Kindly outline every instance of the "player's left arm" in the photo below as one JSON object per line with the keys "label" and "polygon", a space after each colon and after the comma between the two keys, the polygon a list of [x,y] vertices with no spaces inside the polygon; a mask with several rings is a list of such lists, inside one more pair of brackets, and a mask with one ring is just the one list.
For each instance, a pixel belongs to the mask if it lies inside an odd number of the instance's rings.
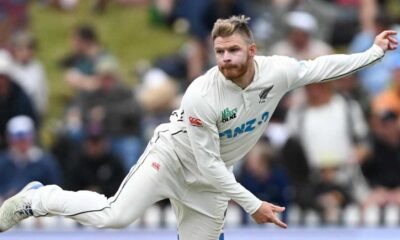
{"label": "player's left arm", "polygon": [[305,61],[300,61],[292,62],[295,60],[292,59],[291,69],[288,69],[288,89],[294,89],[298,87],[312,83],[334,80],[357,71],[379,61],[383,58],[386,51],[396,49],[398,43],[394,35],[398,34],[394,31],[388,30],[383,32],[376,36],[374,43],[369,49],[363,52],[349,55],[343,54],[336,54],[319,57],[313,60]]}

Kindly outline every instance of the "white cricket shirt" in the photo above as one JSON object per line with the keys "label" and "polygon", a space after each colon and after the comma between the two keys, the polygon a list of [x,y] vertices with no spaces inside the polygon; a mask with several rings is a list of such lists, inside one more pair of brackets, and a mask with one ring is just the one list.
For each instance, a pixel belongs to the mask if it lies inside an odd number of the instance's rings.
{"label": "white cricket shirt", "polygon": [[272,114],[281,98],[289,91],[310,83],[331,80],[353,72],[379,60],[385,55],[383,51],[379,46],[375,45],[365,52],[349,55],[332,55],[320,57],[309,61],[298,61],[292,58],[280,56],[255,56],[255,75],[251,84],[243,89],[224,77],[217,67],[212,68],[207,72],[192,82],[183,97],[180,109],[173,112],[169,128],[174,144],[174,148],[182,164],[186,181],[199,186],[211,186],[229,197],[243,207],[248,214],[253,214],[261,205],[261,201],[236,181],[232,172],[232,166],[249,152],[263,133]]}

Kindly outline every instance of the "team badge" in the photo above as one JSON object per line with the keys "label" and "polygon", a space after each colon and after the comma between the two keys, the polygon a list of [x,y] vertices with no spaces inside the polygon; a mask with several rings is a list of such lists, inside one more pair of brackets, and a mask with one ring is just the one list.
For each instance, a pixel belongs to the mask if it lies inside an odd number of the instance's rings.
{"label": "team badge", "polygon": [[273,85],[269,87],[262,90],[259,95],[260,98],[259,103],[264,103],[266,98],[267,98],[268,93],[272,90],[273,86]]}

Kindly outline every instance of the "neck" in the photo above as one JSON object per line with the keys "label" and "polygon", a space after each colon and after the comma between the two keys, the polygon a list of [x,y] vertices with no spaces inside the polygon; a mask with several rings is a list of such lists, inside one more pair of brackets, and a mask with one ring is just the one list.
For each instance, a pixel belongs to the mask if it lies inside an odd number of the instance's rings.
{"label": "neck", "polygon": [[311,106],[317,107],[328,103],[331,100],[332,94],[331,92],[326,92],[326,94],[321,94],[320,97],[312,98],[311,97],[308,101],[308,104]]}
{"label": "neck", "polygon": [[248,68],[246,72],[241,76],[237,78],[230,80],[233,82],[237,85],[243,89],[245,89],[253,80],[255,73],[255,65],[254,61],[248,65]]}

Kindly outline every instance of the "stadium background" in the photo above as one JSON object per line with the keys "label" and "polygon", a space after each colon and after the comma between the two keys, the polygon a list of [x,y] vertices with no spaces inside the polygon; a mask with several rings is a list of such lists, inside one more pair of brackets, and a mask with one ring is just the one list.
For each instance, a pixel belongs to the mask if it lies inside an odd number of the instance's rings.
{"label": "stadium background", "polygon": [[[285,54],[301,59],[308,59],[331,53],[349,53],[365,50],[371,43],[370,35],[385,25],[396,29],[400,13],[400,4],[394,0],[279,1],[191,0],[122,0],[116,1],[108,0],[53,0],[21,1],[5,0],[0,3],[0,75],[7,75],[26,92],[33,110],[32,116],[36,130],[28,129],[17,122],[13,127],[3,126],[0,141],[0,202],[17,191],[28,180],[29,164],[14,164],[9,169],[5,163],[15,161],[6,154],[19,142],[27,140],[16,133],[26,131],[27,139],[33,135],[32,146],[51,156],[41,160],[25,157],[29,163],[44,162],[38,165],[45,173],[41,180],[46,184],[57,183],[70,190],[89,189],[112,195],[124,174],[134,162],[157,124],[168,120],[169,113],[179,102],[180,96],[190,81],[214,64],[207,36],[215,18],[244,13],[252,17],[251,25],[261,54]],[[303,161],[298,160],[298,147],[289,144],[292,135],[288,113],[302,119],[307,113],[304,104],[314,105],[312,90],[298,91],[284,98],[263,139],[245,160],[246,164],[238,165],[235,170],[238,179],[261,198],[288,207],[287,213],[283,217],[291,228],[284,231],[271,226],[255,226],[235,203],[230,204],[226,221],[225,239],[333,239],[339,237],[346,239],[397,239],[400,216],[400,174],[400,122],[398,118],[400,103],[399,97],[388,100],[385,96],[400,90],[400,57],[395,52],[376,68],[347,78],[316,90],[324,93],[345,96],[347,105],[357,105],[363,111],[354,120],[357,127],[360,121],[365,122],[366,129],[353,130],[347,127],[348,136],[331,140],[331,148],[321,145],[329,154],[317,152],[317,158],[306,148]],[[89,229],[64,218],[29,219],[0,239],[176,239],[175,219],[167,201],[148,209],[143,217],[126,229],[114,231]],[[18,48],[30,47],[34,58],[42,64],[46,76],[44,87],[36,92],[23,82],[36,81],[38,78],[14,80],[19,76],[5,71],[4,65],[24,71],[15,55]],[[95,36],[96,49],[100,49],[95,58],[73,49],[74,28],[90,40]],[[96,95],[109,78],[113,79],[127,91],[119,90],[107,95]],[[352,150],[345,160],[340,153],[343,149],[335,147],[335,142],[348,142]],[[116,119],[107,119],[103,116],[120,104],[127,108],[115,112]],[[3,173],[7,171],[24,178],[7,179]],[[43,105],[33,99],[49,94]],[[110,122],[124,125],[118,129],[108,129]],[[300,143],[314,143],[312,139],[300,138]],[[339,181],[329,174],[348,176]],[[127,97],[113,102],[113,94]],[[334,126],[321,122],[324,127],[339,131]],[[82,57],[91,63],[82,67]],[[350,165],[353,172],[347,173],[343,169]],[[10,115],[0,121],[6,122],[15,116]],[[313,199],[299,195],[302,190]],[[321,182],[313,182],[316,172]],[[345,138],[360,138],[356,142]],[[93,159],[102,159],[100,163],[94,163]],[[80,84],[86,80],[92,84]],[[393,134],[384,132],[385,127]],[[311,189],[303,185],[316,187]]]}

